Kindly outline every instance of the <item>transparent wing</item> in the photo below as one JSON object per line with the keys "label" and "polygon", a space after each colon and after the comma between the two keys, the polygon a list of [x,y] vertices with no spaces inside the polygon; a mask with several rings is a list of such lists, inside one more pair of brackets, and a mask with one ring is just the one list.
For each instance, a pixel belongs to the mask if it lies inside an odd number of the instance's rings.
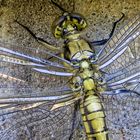
{"label": "transparent wing", "polygon": [[[122,56],[124,57],[125,61],[129,62],[133,60],[133,58],[137,58],[138,57],[137,54],[139,49],[138,44],[135,44],[135,42],[138,42],[134,40],[139,40],[140,30],[140,16],[138,15],[129,22],[119,30],[119,32],[111,38],[107,44],[101,50],[97,55],[97,62],[100,66],[99,65],[100,69],[105,69],[105,68],[113,63],[115,64],[114,61],[116,62],[123,59],[116,59],[118,58],[122,58]],[[119,66],[115,69],[120,69],[118,68],[122,67],[123,63],[121,61],[121,65],[117,65]],[[134,44],[134,47],[130,47],[133,46]],[[130,53],[125,53],[128,52]],[[115,61],[116,60],[118,61]]]}
{"label": "transparent wing", "polygon": [[39,140],[46,139],[51,140],[55,139],[56,140],[62,139],[63,140],[69,139],[70,136],[72,132],[72,124],[73,118],[74,106],[69,106],[57,109],[53,111],[50,111],[52,104],[49,105],[48,103],[36,108],[10,114],[4,115],[0,117],[1,127],[1,131],[0,136],[1,140],[12,139],[10,140],[18,139],[16,140],[27,139],[33,139],[35,138]]}
{"label": "transparent wing", "polygon": [[[40,97],[42,95],[53,95],[59,94],[61,93],[55,92],[55,88],[58,91],[58,89],[63,91],[63,89],[68,88],[67,84],[69,80],[71,75],[67,76],[65,76],[66,72],[65,73],[66,69],[62,67],[62,61],[52,56],[48,55],[47,50],[39,48],[35,48],[23,47],[18,46],[5,43],[0,43],[0,73],[0,85],[2,92],[6,92],[6,94],[2,94],[2,95],[6,96],[6,95],[11,97],[14,95],[19,94],[16,96],[20,96],[27,95],[31,96],[35,95],[39,93]],[[50,73],[40,72],[42,71],[37,71],[36,69],[47,71],[51,72]],[[7,51],[3,51],[3,47],[5,49],[10,49]],[[59,76],[54,72],[61,74],[61,76]],[[9,50],[13,52],[11,53],[9,53]],[[53,89],[54,93],[52,92],[50,93]]]}
{"label": "transparent wing", "polygon": [[100,64],[100,68],[104,73],[104,79],[106,80],[107,86],[107,90],[103,93],[101,98],[105,108],[106,118],[107,122],[107,126],[109,129],[111,139],[116,140],[121,139],[134,140],[138,140],[140,137],[140,119],[139,121],[140,113],[140,108],[139,110],[140,102],[140,47],[140,17],[138,16],[137,16],[129,22],[115,35],[112,38],[106,45],[102,52],[99,56],[99,60],[98,63]]}
{"label": "transparent wing", "polygon": [[[73,125],[74,104],[66,106],[53,110],[51,110],[58,100],[57,96],[61,98],[69,93],[69,89],[68,84],[71,77],[63,75],[65,72],[65,68],[63,68],[62,63],[63,61],[56,57],[48,54],[47,50],[39,48],[35,48],[23,47],[0,42],[1,49],[0,54],[0,105],[0,139],[3,140],[9,139],[10,140],[33,139],[35,138],[39,140],[45,139],[52,140],[68,139],[73,131],[72,128],[76,128],[77,124]],[[56,71],[61,73],[61,77],[53,74],[44,73],[40,71],[36,71],[32,68],[37,68],[43,70]],[[48,100],[51,96],[55,99]],[[77,115],[74,120],[78,120]],[[4,48],[9,50],[3,51]],[[42,99],[46,97],[46,101]],[[9,53],[10,50],[13,53]]]}

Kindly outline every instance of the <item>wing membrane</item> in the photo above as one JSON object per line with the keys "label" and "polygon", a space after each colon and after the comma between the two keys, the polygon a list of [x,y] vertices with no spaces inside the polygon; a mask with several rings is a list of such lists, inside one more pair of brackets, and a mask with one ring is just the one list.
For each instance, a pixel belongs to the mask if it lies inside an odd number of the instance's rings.
{"label": "wing membrane", "polygon": [[[5,43],[0,46],[14,51],[15,54],[10,54],[7,52],[1,52],[0,73],[0,99],[3,103],[0,107],[0,122],[2,127],[0,133],[0,140],[11,139],[20,139],[24,137],[23,139],[34,139],[35,137],[38,139],[68,139],[72,130],[73,113],[74,109],[73,104],[65,106],[62,103],[60,108],[59,100],[56,97],[57,95],[61,97],[65,94],[67,96],[70,91],[68,85],[69,78],[62,75],[61,77],[54,75],[45,74],[41,72],[37,72],[31,68],[38,68],[45,67],[51,71],[56,71],[59,69],[56,67],[56,64],[62,65],[63,60],[59,62],[59,59],[45,53],[45,49],[41,50],[41,49],[26,48],[19,46],[19,49],[17,46]],[[22,52],[22,54],[28,54],[24,57],[21,55],[16,55],[17,52]],[[60,72],[64,72],[65,68],[61,67],[63,68],[59,68]],[[50,65],[45,61],[49,60],[54,66]],[[57,102],[56,110],[51,110]],[[42,101],[41,96],[42,98],[47,97],[46,101]],[[50,96],[56,98],[56,99],[49,100]],[[35,60],[31,59],[35,57]],[[34,102],[30,102],[31,99]],[[41,100],[39,102],[39,97]],[[38,101],[34,100],[37,99]]]}
{"label": "wing membrane", "polygon": [[[52,104],[47,104],[49,103],[38,106],[37,108],[26,110],[18,112],[13,112],[15,113],[5,115],[0,117],[1,120],[5,120],[6,121],[1,121],[2,126],[6,126],[5,127],[4,129],[1,129],[1,133],[0,138],[3,140],[12,138],[21,139],[22,135],[25,138],[29,138],[30,135],[32,139],[33,138],[35,137],[38,139],[45,139],[43,138],[52,139],[68,139],[72,128],[72,123],[71,125],[73,114],[73,110],[71,109],[75,108],[71,106],[64,107],[50,112],[51,107],[52,109]],[[9,123],[8,124],[8,125],[5,124]]]}
{"label": "wing membrane", "polygon": [[[55,63],[62,65],[61,62],[53,57],[50,60],[50,56],[47,55],[44,48],[44,52],[40,48],[40,50],[32,48],[26,47],[19,47],[6,43],[4,44],[0,43],[2,50],[4,49],[5,48],[9,50],[4,52],[2,51],[1,52],[0,72],[0,81],[1,93],[6,93],[6,95],[11,97],[12,96],[21,96],[28,95],[33,96],[39,94],[40,96],[43,95],[60,95],[65,91],[63,90],[68,88],[67,83],[70,79],[65,77],[65,69],[61,68],[59,68],[60,71],[57,73],[61,74],[61,77],[60,77],[56,75],[58,70],[58,68],[55,67]],[[50,62],[52,62],[53,66],[48,65],[47,60],[48,62],[48,57]],[[48,73],[43,74],[45,73],[41,72],[44,70],[48,72]],[[34,70],[39,68],[40,72]],[[9,54],[8,51],[12,51],[12,54]],[[57,92],[58,90],[61,91],[62,89],[62,92]],[[48,75],[51,73],[52,74],[53,71],[53,75]],[[54,93],[52,92],[49,91],[54,91]],[[39,67],[43,67],[43,69],[41,68]],[[29,55],[24,55],[27,54]]]}
{"label": "wing membrane", "polygon": [[[26,46],[22,47],[17,46],[14,44],[15,45],[10,44],[7,42],[0,42],[0,51],[6,53],[20,57],[24,58],[28,60],[33,61],[47,65],[54,66],[52,67],[57,67],[64,68],[64,66],[59,64],[55,62],[50,61],[46,59],[43,59],[42,54],[41,56],[42,52],[46,57],[48,55],[49,57],[53,57],[62,62],[64,62],[70,65],[69,66],[72,64],[68,61],[50,52],[44,48],[42,49],[43,48],[38,49],[40,48],[35,48],[31,47],[33,48],[25,47]],[[14,48],[14,50],[11,49]],[[19,49],[20,47],[20,51]],[[39,52],[39,56],[38,54]]]}
{"label": "wing membrane", "polygon": [[[121,60],[122,60],[122,56],[123,56],[125,60],[123,62],[127,60],[127,61],[131,61],[131,59],[135,59],[135,57],[139,57],[136,55],[138,54],[133,54],[133,51],[137,50],[135,49],[139,50],[139,47],[137,47],[138,44],[136,45],[137,40],[139,40],[140,32],[140,17],[138,16],[132,20],[123,27],[117,34],[112,37],[105,47],[101,50],[99,55],[98,58],[98,62],[100,66],[100,69],[102,69],[110,65],[117,59],[118,61]],[[119,65],[118,68],[123,66]],[[135,45],[134,46],[134,47],[131,46]]]}
{"label": "wing membrane", "polygon": [[134,94],[131,92],[127,93],[123,93],[114,95],[103,95],[103,100],[102,100],[104,105],[105,111],[106,116],[107,126],[109,130],[109,135],[111,139],[115,140],[124,138],[128,139],[132,139],[135,138],[135,140],[138,140],[140,136],[139,133],[140,122],[139,117],[140,110],[139,109],[140,101],[140,97],[136,94]]}
{"label": "wing membrane", "polygon": [[[140,126],[139,116],[140,112],[139,108],[140,104],[140,48],[140,19],[139,15],[138,15],[124,26],[117,34],[112,37],[112,38],[101,51],[99,55],[99,57],[98,62],[100,66],[99,66],[104,73],[104,77],[106,81],[107,86],[107,90],[103,93],[101,98],[104,105],[106,115],[107,125],[110,131],[110,138],[114,140],[122,139],[125,138],[138,140],[140,136],[138,131]],[[133,130],[135,129],[136,131]]]}
{"label": "wing membrane", "polygon": [[134,90],[139,89],[140,67],[140,45],[139,47],[140,41],[140,16],[138,15],[133,19],[126,25],[115,35],[112,38],[106,45],[104,49],[103,48],[102,53],[99,57],[99,67],[106,73],[105,76],[106,81],[108,86],[112,89],[132,89]]}

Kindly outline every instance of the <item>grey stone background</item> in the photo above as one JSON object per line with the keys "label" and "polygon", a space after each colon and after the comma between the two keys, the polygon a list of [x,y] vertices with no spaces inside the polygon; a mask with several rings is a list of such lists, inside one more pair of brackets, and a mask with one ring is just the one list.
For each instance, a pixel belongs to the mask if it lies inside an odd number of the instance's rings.
{"label": "grey stone background", "polygon": [[[56,7],[48,0],[0,0],[0,41],[15,44],[18,46],[26,46],[26,45],[30,47],[34,46],[38,46],[37,42],[32,37],[29,33],[22,28],[18,24],[14,22],[16,20],[30,28],[36,35],[42,38],[52,44],[58,46],[62,46],[63,40],[56,40],[53,36],[51,32],[51,26],[56,17],[60,16],[62,12]],[[97,40],[102,39],[107,37],[110,32],[112,28],[112,23],[120,18],[122,11],[125,15],[124,20],[118,25],[117,29],[126,22],[134,16],[140,13],[140,0],[57,0],[57,4],[58,3],[65,9],[69,11],[73,12],[73,5],[75,8],[74,12],[82,14],[88,22],[88,28],[84,31],[82,35],[88,40]],[[140,131],[139,126],[134,134],[139,133],[138,128]],[[24,135],[21,139],[25,140]],[[126,140],[122,138],[121,140]],[[15,138],[10,138],[12,140]]]}
{"label": "grey stone background", "polygon": [[[0,3],[0,38],[6,40],[11,41],[15,41],[17,45],[19,41],[20,44],[26,44],[30,45],[34,43],[34,39],[22,28],[13,21],[17,20],[31,29],[36,35],[45,39],[49,42],[53,44],[57,44],[58,42],[53,36],[51,32],[51,26],[55,18],[61,15],[62,12],[56,7],[48,0],[23,0],[25,1],[19,0],[1,0]],[[130,19],[140,11],[140,1],[138,0],[74,0],[57,0],[57,1],[62,7],[68,11],[73,12],[73,4],[74,6],[75,12],[82,14],[86,19],[88,23],[88,28],[87,28],[84,33],[86,38],[87,37],[89,40],[93,40],[102,39],[108,36],[112,28],[112,23],[121,17],[121,13],[122,11],[125,15],[125,20],[123,21]],[[120,25],[124,23],[122,21],[122,23]]]}

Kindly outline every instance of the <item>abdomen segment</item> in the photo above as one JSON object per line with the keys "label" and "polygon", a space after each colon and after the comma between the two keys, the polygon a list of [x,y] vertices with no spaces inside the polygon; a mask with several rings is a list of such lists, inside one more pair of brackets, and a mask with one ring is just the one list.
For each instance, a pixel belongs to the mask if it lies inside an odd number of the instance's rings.
{"label": "abdomen segment", "polygon": [[105,114],[103,110],[103,105],[102,105],[100,100],[98,96],[92,91],[88,91],[88,92],[83,100],[81,101],[80,108],[81,113],[84,127],[85,127],[85,130],[87,137],[88,140],[109,140],[107,132],[107,129],[105,121]]}

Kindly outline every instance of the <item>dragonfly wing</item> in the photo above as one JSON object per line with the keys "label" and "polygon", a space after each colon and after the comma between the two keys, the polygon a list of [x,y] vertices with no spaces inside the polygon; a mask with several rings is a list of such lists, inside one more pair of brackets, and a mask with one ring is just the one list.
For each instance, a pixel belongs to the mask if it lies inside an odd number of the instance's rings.
{"label": "dragonfly wing", "polygon": [[129,22],[123,27],[122,27],[118,33],[111,38],[111,39],[106,45],[101,52],[101,54],[99,56],[99,62],[98,60],[99,66],[104,73],[105,77],[104,77],[106,81],[108,88],[113,89],[120,89],[133,90],[137,92],[138,89],[139,91],[140,68],[140,46],[139,48],[140,40],[140,16],[138,15]]}
{"label": "dragonfly wing", "polygon": [[63,139],[61,140],[69,139],[70,136],[72,132],[72,125],[74,108],[73,104],[68,106],[62,107],[52,111],[50,111],[53,105],[53,103],[48,104],[47,102],[47,104],[43,104],[35,108],[32,108],[28,110],[24,110],[16,112],[11,113],[6,115],[0,116],[1,124],[1,131],[0,136],[1,140],[10,139],[10,138],[14,139],[21,139],[22,137],[25,139],[32,139],[36,138],[41,140],[42,139],[46,139],[51,140],[53,139],[58,140]]}
{"label": "dragonfly wing", "polygon": [[[104,79],[106,80],[107,88],[105,92],[101,94],[101,99],[104,105],[106,116],[107,125],[109,129],[110,137],[110,138],[114,140],[121,139],[133,139],[138,140],[140,136],[139,130],[140,126],[140,122],[139,118],[140,110],[139,108],[140,104],[140,55],[140,20],[139,16],[137,16],[127,24],[115,35],[112,38],[106,45],[102,52],[99,56],[99,61],[100,67],[104,74]],[[132,38],[134,39],[129,39]]]}
{"label": "dragonfly wing", "polygon": [[[26,59],[26,61],[22,61],[23,60],[25,59],[24,57],[20,56],[20,58],[15,58],[17,57],[15,54],[13,59],[11,54],[8,58],[4,56],[5,61],[1,61],[0,64],[0,82],[1,92],[0,96],[6,96],[6,95],[11,97],[12,95],[15,96],[20,96],[32,94],[30,96],[36,95],[37,96],[36,94],[43,95],[56,95],[63,94],[64,89],[68,88],[68,84],[67,84],[71,77],[72,76],[66,77],[65,76],[65,69],[61,68],[59,68],[59,73],[57,67],[48,65],[47,64],[47,63],[42,65],[48,68],[46,69],[48,70],[38,68],[34,66],[38,64],[39,67],[39,62],[37,63],[30,62],[30,60],[26,58]],[[8,44],[7,46],[6,42],[2,47],[8,48],[10,47],[18,51],[19,53],[19,50],[25,54],[28,54],[25,56],[34,56],[34,58],[39,58],[39,60],[46,60],[47,62],[48,58],[52,63],[57,61],[57,64],[61,63],[58,59],[52,58],[45,53],[45,49],[44,48],[44,53],[42,49],[39,50],[26,47],[25,48],[19,46],[19,48],[16,46]],[[4,53],[0,51],[2,53],[1,58],[5,55],[9,55],[8,53],[4,52]],[[57,73],[61,74],[61,77],[60,77],[56,75]],[[33,69],[41,70],[39,72]],[[24,65],[21,64],[21,61],[24,63]],[[57,92],[58,90],[63,91],[61,92]],[[50,93],[51,89],[53,92]],[[41,69],[42,70],[44,71],[42,73]],[[20,61],[16,61],[19,59]],[[43,73],[45,72],[47,71],[47,73]],[[17,51],[12,51],[15,52]],[[5,93],[7,94],[2,94]]]}
{"label": "dragonfly wing", "polygon": [[140,136],[139,130],[140,126],[140,122],[139,117],[140,112],[139,108],[140,104],[140,98],[138,95],[131,93],[124,93],[126,94],[108,95],[102,95],[102,101],[103,103],[106,116],[106,120],[108,129],[109,129],[109,133],[110,139],[116,140],[119,139],[133,139],[138,140]]}
{"label": "dragonfly wing", "polygon": [[[69,66],[72,64],[68,61],[52,53],[47,50],[43,49],[45,48],[41,49],[37,48],[23,47],[24,48],[11,44],[10,44],[7,42],[0,42],[0,53],[3,53],[7,55],[13,55],[15,58],[15,56],[18,57],[24,58],[24,59],[32,61],[37,63],[41,63],[42,64],[51,66],[59,68],[66,68],[62,65],[57,63],[58,62],[53,62],[47,59],[44,59],[40,54],[42,54],[42,53],[46,56],[53,57],[62,62],[64,62],[70,65]],[[39,54],[38,56],[37,53],[39,53]]]}
{"label": "dragonfly wing", "polygon": [[138,57],[138,52],[140,48],[137,46],[139,46],[138,42],[140,34],[140,16],[138,15],[129,22],[119,30],[119,32],[111,38],[105,46],[105,48],[104,46],[98,55],[97,54],[98,58],[97,62],[100,66],[99,65],[100,69],[106,69],[106,67],[113,64],[117,64],[118,66],[116,69],[116,70],[122,67],[124,62],[124,65],[126,65],[124,61],[123,62],[118,61],[124,59],[128,62],[134,61],[132,60],[140,57]]}
{"label": "dragonfly wing", "polygon": [[[37,60],[42,60],[51,61],[54,66],[50,65],[47,63],[43,64],[48,70],[53,71],[58,71],[56,64],[62,65],[63,60],[61,60],[53,56],[47,54],[45,51],[48,51],[44,48],[33,48],[18,46],[13,45],[5,43],[6,44],[1,44],[3,48],[11,49],[15,52],[21,52],[28,56],[32,56],[35,58],[40,58],[34,61],[29,58],[24,58],[26,57],[14,55],[7,52],[1,52],[1,56],[5,55],[15,59],[8,61],[0,61],[0,100],[5,99],[14,99],[28,97],[32,99],[35,97],[38,99],[40,97],[60,96],[68,94],[70,90],[68,84],[71,77],[63,76],[64,71],[65,73],[65,68],[61,67],[59,69],[61,76],[58,76],[54,74],[52,75],[45,73],[40,72],[33,70],[33,66],[18,64],[17,65],[17,59],[24,60],[27,62],[32,62],[36,65],[35,63],[43,65]],[[45,139],[50,140],[54,139],[57,140],[64,139],[69,139],[72,132],[72,125],[74,110],[74,104],[70,104],[66,106],[62,106],[53,110],[51,110],[56,103],[57,99],[56,100],[52,100],[45,102],[43,100],[40,102],[27,103],[27,99],[25,103],[21,102],[15,102],[11,103],[11,101],[4,104],[4,103],[0,105],[1,109],[0,122],[1,126],[0,135],[0,140],[11,139],[35,139],[33,138],[40,139]]]}

